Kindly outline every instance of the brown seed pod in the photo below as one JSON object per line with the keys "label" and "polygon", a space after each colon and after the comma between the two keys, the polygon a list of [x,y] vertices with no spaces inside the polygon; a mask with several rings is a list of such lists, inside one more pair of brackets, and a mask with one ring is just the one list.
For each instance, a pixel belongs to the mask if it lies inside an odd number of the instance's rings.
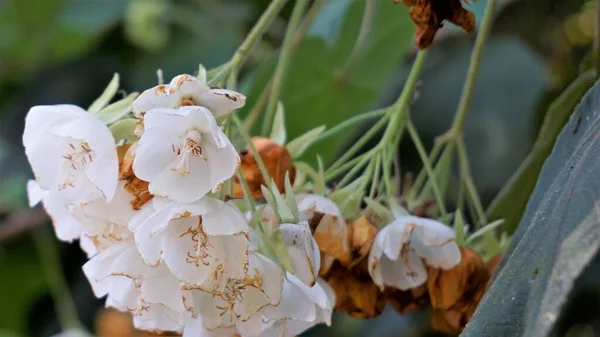
{"label": "brown seed pod", "polygon": [[[283,193],[285,189],[285,178],[286,172],[289,172],[290,182],[294,182],[296,172],[289,151],[284,147],[265,137],[253,137],[252,142],[255,148],[265,165],[267,171],[272,178],[279,191]],[[240,152],[240,168],[248,186],[253,199],[258,200],[263,198],[260,186],[265,184],[263,177],[255,157],[248,146]],[[234,189],[233,198],[241,198],[245,195],[237,175],[234,175]]]}
{"label": "brown seed pod", "polygon": [[385,306],[386,300],[383,294],[373,282],[367,270],[367,260],[365,259],[360,263],[354,267],[348,268],[342,266],[336,261],[325,278],[334,290],[336,295],[335,311],[346,311],[351,316],[359,318],[369,318],[378,316],[383,310]]}

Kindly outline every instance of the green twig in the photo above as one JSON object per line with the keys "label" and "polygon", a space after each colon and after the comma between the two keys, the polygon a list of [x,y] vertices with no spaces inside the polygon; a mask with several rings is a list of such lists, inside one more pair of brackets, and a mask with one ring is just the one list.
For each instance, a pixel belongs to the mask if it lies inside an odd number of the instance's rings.
{"label": "green twig", "polygon": [[374,199],[376,190],[379,183],[381,166],[382,164],[382,153],[378,153],[375,157],[375,167],[374,169],[372,183],[369,195],[369,198]]}
{"label": "green twig", "polygon": [[241,169],[241,168],[238,167],[237,171],[237,175],[241,185],[244,192],[244,197],[246,202],[253,213],[256,211],[256,206],[251,193],[249,187]]}
{"label": "green twig", "polygon": [[412,122],[409,118],[406,124],[407,129],[412,140],[420,156],[423,163],[424,168],[428,176],[434,194],[443,218],[448,221],[447,212],[443,196],[439,188],[436,175],[428,158],[427,153],[420,139],[417,131]]}
{"label": "green twig", "polygon": [[265,114],[262,130],[262,134],[266,135],[270,134],[271,129],[277,105],[280,99],[280,93],[283,82],[284,82],[289,62],[292,56],[292,47],[294,43],[294,37],[306,7],[310,2],[307,0],[296,0],[294,8],[288,24],[281,50],[278,63],[273,76],[273,82]]}
{"label": "green twig", "polygon": [[273,0],[259,19],[240,46],[238,47],[229,64],[231,69],[238,71],[243,66],[248,54],[257,41],[260,40],[276,18],[278,14],[287,2],[287,0]]}
{"label": "green twig", "polygon": [[380,117],[386,114],[387,108],[376,110],[354,116],[321,133],[313,142],[311,145],[313,145],[323,140],[338,134],[339,133],[364,121],[376,117]]}
{"label": "green twig", "polygon": [[83,329],[83,325],[80,323],[74,301],[72,297],[67,283],[63,275],[56,243],[54,238],[45,227],[32,231],[33,240],[37,249],[43,271],[52,296],[60,325],[63,331],[74,329]]}
{"label": "green twig", "polygon": [[453,123],[449,131],[440,137],[440,141],[446,141],[458,138],[463,129],[465,120],[472,97],[480,62],[483,52],[484,46],[491,30],[496,3],[496,0],[488,0],[480,28],[479,32],[477,35],[468,70],[461,97]]}
{"label": "green twig", "polygon": [[243,125],[238,116],[235,113],[231,114],[231,118],[234,122],[239,131],[250,149],[258,165],[266,185],[269,189],[271,185],[270,183],[271,179],[269,174],[260,155],[256,149],[246,129],[244,129]]}

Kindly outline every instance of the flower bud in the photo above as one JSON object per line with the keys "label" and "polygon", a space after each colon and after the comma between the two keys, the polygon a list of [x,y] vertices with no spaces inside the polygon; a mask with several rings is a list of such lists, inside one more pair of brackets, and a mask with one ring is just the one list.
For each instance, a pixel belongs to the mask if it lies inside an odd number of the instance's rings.
{"label": "flower bud", "polygon": [[[284,193],[285,189],[285,180],[286,172],[289,172],[290,183],[294,182],[296,172],[289,151],[284,147],[265,137],[254,137],[252,140],[253,145],[260,156],[265,166],[267,171],[280,192]],[[240,151],[241,162],[240,166],[243,176],[247,183],[253,199],[258,200],[263,198],[260,186],[266,185],[255,157],[248,145],[244,150]],[[240,183],[238,175],[234,176],[234,189],[233,198],[241,198],[245,195]]]}

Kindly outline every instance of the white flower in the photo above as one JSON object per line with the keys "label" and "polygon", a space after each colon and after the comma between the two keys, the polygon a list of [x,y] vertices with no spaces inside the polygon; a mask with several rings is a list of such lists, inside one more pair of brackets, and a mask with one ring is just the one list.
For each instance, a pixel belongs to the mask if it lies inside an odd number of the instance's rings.
{"label": "white flower", "polygon": [[320,266],[320,257],[319,248],[313,238],[307,221],[303,221],[296,224],[285,223],[278,226],[283,238],[286,245],[288,254],[294,271],[294,275],[308,286],[314,285],[317,279],[318,273]]}
{"label": "white flower", "polygon": [[128,311],[134,316],[134,324],[140,329],[171,331],[181,331],[183,322],[187,314],[182,299],[181,282],[164,266],[151,267],[143,263],[132,241],[127,241],[109,247],[95,256],[83,266],[83,270],[89,280],[95,295],[99,297],[108,296],[106,304],[123,311]]}
{"label": "white flower", "polygon": [[124,189],[125,181],[119,181],[117,190],[112,200],[109,202],[101,198],[80,206],[71,208],[71,212],[75,218],[79,220],[86,238],[90,239],[94,244],[97,252],[114,243],[133,238],[128,228],[128,223],[136,213],[131,206],[130,201],[134,199],[133,195]]}
{"label": "white flower", "polygon": [[288,273],[284,286],[281,301],[278,306],[268,307],[263,310],[264,315],[263,330],[259,337],[292,337],[300,334],[317,324],[322,323],[331,324],[331,317],[335,300],[335,294],[332,288],[328,285],[326,281],[319,279],[315,285],[311,287],[305,285],[292,275]]}
{"label": "white flower", "polygon": [[23,141],[26,153],[38,183],[44,190],[58,191],[61,197],[68,202],[87,202],[102,196],[107,200],[111,200],[117,186],[118,164],[117,154],[114,139],[109,129],[98,119],[84,110],[74,105],[55,105],[53,106],[36,106],[30,109],[26,119]]}
{"label": "white flower", "polygon": [[237,327],[219,328],[212,330],[207,329],[204,325],[201,315],[196,318],[190,319],[185,324],[182,337],[236,337],[240,336]]}
{"label": "white flower", "polygon": [[422,259],[431,267],[446,269],[450,269],[459,263],[461,258],[460,250],[454,241],[455,235],[452,229],[437,221],[413,216],[402,216],[383,228],[377,235],[370,251],[368,265],[369,272],[375,284],[382,288],[389,286],[402,290],[413,288],[423,284],[427,278],[427,272],[423,264]]}
{"label": "white flower", "polygon": [[178,109],[154,109],[146,114],[144,120],[145,130],[136,148],[133,169],[137,177],[150,183],[149,188],[150,193],[182,202],[192,202],[198,200],[210,191],[217,192],[225,180],[231,178],[239,164],[239,156],[230,141],[220,129],[211,113],[206,109],[202,107],[191,106]]}
{"label": "white flower", "polygon": [[[344,263],[349,262],[350,256],[349,236],[347,226],[339,209],[335,203],[329,199],[318,195],[308,194],[296,195],[296,199],[299,212],[300,221],[308,221],[313,232],[313,236],[317,243],[325,261],[327,261],[328,256],[333,257]],[[329,259],[331,263],[334,261]]]}
{"label": "white flower", "polygon": [[244,331],[244,335],[250,331],[262,331],[262,319],[256,314],[263,308],[269,305],[276,305],[280,302],[283,283],[283,272],[276,263],[257,253],[251,252],[249,256],[249,267],[248,274],[245,278],[239,279],[222,277],[219,288],[210,292],[199,290],[190,290],[184,293],[185,305],[190,308],[194,316],[200,315],[206,328],[210,330],[237,326],[239,331]]}
{"label": "white flower", "polygon": [[174,77],[169,85],[160,85],[149,89],[143,92],[132,104],[132,111],[136,117],[142,118],[146,112],[158,108],[178,108],[184,106],[201,106],[206,108],[211,111],[214,116],[222,115],[244,106],[246,98],[245,96],[237,92],[229,90],[209,87],[193,76],[184,74]]}
{"label": "white flower", "polygon": [[130,227],[133,232],[138,249],[143,259],[148,265],[155,266],[164,262],[173,273],[189,287],[196,287],[208,290],[218,287],[222,277],[244,278],[246,274],[248,254],[248,227],[245,219],[241,212],[229,204],[216,199],[206,197],[192,204],[181,204],[160,198],[155,198],[144,206],[130,222]]}
{"label": "white flower", "polygon": [[39,203],[41,200],[46,211],[51,218],[54,229],[57,236],[61,241],[71,242],[81,236],[83,232],[82,224],[75,218],[71,212],[71,210],[74,206],[67,203],[61,196],[59,192],[45,190],[41,188],[37,182],[33,180],[29,180],[27,184],[27,190],[29,198],[29,205],[32,207]]}

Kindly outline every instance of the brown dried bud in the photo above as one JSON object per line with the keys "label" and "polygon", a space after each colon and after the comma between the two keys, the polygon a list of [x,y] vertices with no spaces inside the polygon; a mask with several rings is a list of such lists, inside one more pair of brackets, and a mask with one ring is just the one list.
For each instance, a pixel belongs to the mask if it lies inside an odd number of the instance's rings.
{"label": "brown dried bud", "polygon": [[474,14],[466,10],[462,7],[461,0],[401,0],[405,5],[411,8],[409,14],[417,28],[416,31],[416,44],[419,49],[427,48],[433,41],[438,29],[442,27],[442,22],[445,20],[463,28],[468,33],[475,31],[475,18]]}
{"label": "brown dried bud", "polygon": [[133,167],[133,163],[135,156],[135,150],[138,144],[137,142],[131,145],[124,145],[117,148],[119,156],[119,179],[127,181],[124,186],[127,191],[136,197],[131,201],[131,205],[134,210],[138,210],[147,202],[153,198],[153,196],[148,190],[149,183],[138,178],[134,174]]}
{"label": "brown dried bud", "polygon": [[458,265],[451,269],[445,270],[434,268],[429,268],[427,286],[430,300],[433,310],[430,317],[432,328],[439,331],[447,333],[457,333],[462,330],[471,317],[484,293],[488,282],[490,278],[490,274],[488,268],[479,255],[468,248],[462,247],[461,250],[462,256],[461,261]]}
{"label": "brown dried bud", "polygon": [[335,310],[347,312],[351,316],[359,318],[369,318],[377,316],[383,311],[386,302],[383,294],[373,282],[368,273],[366,266],[366,259],[354,267],[348,268],[342,266],[337,262],[333,265],[326,279],[335,292],[336,298]]}
{"label": "brown dried bud", "polygon": [[419,310],[429,304],[429,299],[426,286],[422,285],[418,287],[404,291],[395,288],[387,287],[384,292],[386,298],[400,314],[405,314],[410,312]]}
{"label": "brown dried bud", "polygon": [[[255,148],[265,165],[267,171],[272,178],[279,191],[283,193],[285,190],[285,178],[286,172],[289,172],[290,182],[294,183],[295,175],[295,168],[293,165],[291,155],[287,149],[268,138],[262,137],[253,137],[252,142]],[[265,184],[259,167],[255,157],[248,146],[240,152],[241,161],[240,166],[243,175],[247,183],[253,199],[258,200],[263,198],[260,186]],[[241,198],[244,196],[244,191],[236,174],[234,177],[234,189],[233,198]]]}
{"label": "brown dried bud", "polygon": [[131,315],[125,312],[120,312],[113,309],[103,309],[97,314],[95,324],[95,335],[99,337],[146,337],[169,336],[178,336],[178,334],[171,332],[154,333],[135,329],[133,323]]}
{"label": "brown dried bud", "polygon": [[352,252],[352,264],[354,264],[362,259],[369,254],[370,249],[378,231],[376,227],[369,221],[367,217],[363,215],[349,225],[350,239],[350,245]]}

